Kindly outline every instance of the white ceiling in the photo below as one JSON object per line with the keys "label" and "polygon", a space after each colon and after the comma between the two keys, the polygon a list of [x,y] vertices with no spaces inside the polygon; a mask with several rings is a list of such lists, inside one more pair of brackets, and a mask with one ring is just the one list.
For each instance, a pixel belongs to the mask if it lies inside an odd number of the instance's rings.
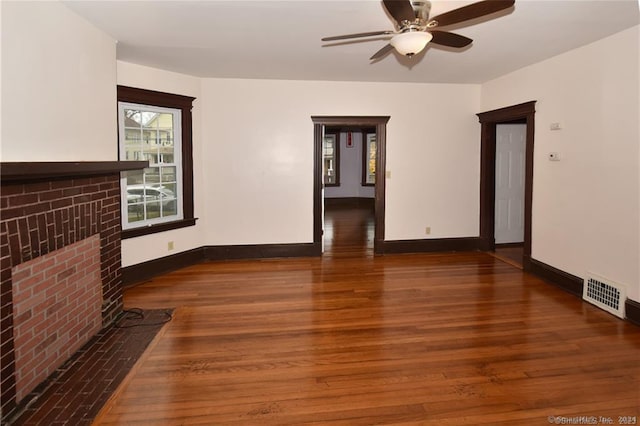
{"label": "white ceiling", "polygon": [[[322,1],[289,0],[285,1],[260,0],[256,1],[64,1],[67,6],[118,41],[117,56],[120,60],[202,77],[316,80],[457,83],[482,83],[517,69],[589,43],[638,24],[639,20],[638,0],[568,0],[517,0],[514,8],[492,15],[496,19],[481,19],[462,25],[443,28],[472,38],[474,43],[460,51],[431,45],[412,60],[393,53],[373,64],[368,58],[387,43],[386,39],[378,38],[329,46],[319,40],[325,36],[394,29],[380,0]],[[469,4],[474,1],[432,0],[431,16]]]}

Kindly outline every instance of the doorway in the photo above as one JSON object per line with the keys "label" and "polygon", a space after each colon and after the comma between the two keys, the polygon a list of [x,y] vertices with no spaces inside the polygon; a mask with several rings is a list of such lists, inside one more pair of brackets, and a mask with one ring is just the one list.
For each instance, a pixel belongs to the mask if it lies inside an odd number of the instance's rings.
{"label": "doorway", "polygon": [[498,125],[512,123],[520,123],[525,125],[524,158],[524,176],[523,225],[521,264],[524,270],[528,270],[530,266],[531,254],[531,229],[533,174],[534,120],[535,112],[535,101],[521,104],[477,114],[481,125],[481,165],[480,188],[480,249],[496,253],[496,151]]}
{"label": "doorway", "polygon": [[507,123],[497,123],[496,128],[496,159],[495,182],[495,227],[494,231],[496,256],[522,269],[524,238],[524,191],[526,122],[522,119]]}
{"label": "doorway", "polygon": [[325,128],[371,128],[375,133],[376,146],[375,170],[379,172],[375,183],[374,200],[373,252],[379,255],[382,251],[382,243],[384,239],[385,187],[384,170],[386,170],[386,125],[390,116],[311,116],[314,126],[314,179],[313,208],[314,215],[313,224],[314,246],[316,254],[321,255],[323,251],[324,217],[324,201],[323,144]]}
{"label": "doorway", "polygon": [[323,177],[324,189],[323,193],[324,209],[323,255],[335,257],[360,257],[373,255],[375,219],[376,142],[376,128],[363,128],[351,127],[325,127],[323,146]]}

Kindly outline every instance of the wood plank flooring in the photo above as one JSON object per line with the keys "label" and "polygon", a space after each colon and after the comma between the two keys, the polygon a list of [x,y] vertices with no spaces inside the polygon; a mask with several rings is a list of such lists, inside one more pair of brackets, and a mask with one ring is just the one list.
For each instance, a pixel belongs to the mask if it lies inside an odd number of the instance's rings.
{"label": "wood plank flooring", "polygon": [[353,257],[372,256],[374,247],[375,217],[372,202],[370,206],[355,202],[335,205],[328,204],[325,208],[324,227],[324,256]]}
{"label": "wood plank flooring", "polygon": [[496,246],[496,247],[493,253],[494,257],[495,257],[521,269],[523,268],[523,250],[524,252],[523,244],[516,245],[508,245]]}
{"label": "wood plank flooring", "polygon": [[[372,256],[358,240],[335,231],[331,247],[341,248],[320,258],[211,262],[193,266],[157,278],[125,292],[125,305],[146,308],[177,307],[173,321],[95,424],[217,424],[328,424],[547,425],[551,416],[604,416],[618,424],[618,416],[640,416],[640,329],[614,317],[484,252]],[[357,229],[354,224],[333,229]]]}

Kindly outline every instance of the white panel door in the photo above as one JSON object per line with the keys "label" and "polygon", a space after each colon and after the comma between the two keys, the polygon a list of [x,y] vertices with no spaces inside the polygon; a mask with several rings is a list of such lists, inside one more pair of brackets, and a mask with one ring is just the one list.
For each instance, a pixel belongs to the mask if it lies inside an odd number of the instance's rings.
{"label": "white panel door", "polygon": [[525,169],[525,146],[526,124],[499,124],[496,128],[495,217],[495,244],[515,243],[524,242],[524,191]]}

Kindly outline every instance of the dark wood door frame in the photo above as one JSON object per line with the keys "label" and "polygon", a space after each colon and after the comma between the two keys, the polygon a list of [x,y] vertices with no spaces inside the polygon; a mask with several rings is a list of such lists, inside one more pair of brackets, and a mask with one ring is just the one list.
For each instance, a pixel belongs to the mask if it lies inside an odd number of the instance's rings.
{"label": "dark wood door frame", "polygon": [[494,110],[478,113],[479,120],[481,124],[481,150],[480,185],[480,250],[493,251],[495,247],[495,177],[496,155],[496,125],[521,120],[526,121],[525,173],[524,210],[524,233],[523,266],[525,270],[529,269],[531,261],[531,233],[532,211],[533,167],[535,100],[525,103]]}
{"label": "dark wood door frame", "polygon": [[379,254],[383,253],[385,206],[385,180],[386,160],[386,125],[390,117],[386,116],[311,116],[314,126],[314,172],[313,211],[314,216],[313,225],[313,240],[317,253],[321,255],[323,225],[322,220],[322,189],[323,181],[322,158],[322,140],[323,126],[362,127],[375,127],[377,147],[376,158],[375,210],[374,253]]}

